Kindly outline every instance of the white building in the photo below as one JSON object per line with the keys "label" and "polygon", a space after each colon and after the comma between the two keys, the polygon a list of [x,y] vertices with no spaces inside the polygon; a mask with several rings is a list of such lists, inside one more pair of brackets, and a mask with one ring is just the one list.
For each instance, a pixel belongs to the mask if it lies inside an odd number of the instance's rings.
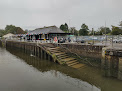
{"label": "white building", "polygon": [[16,37],[14,34],[10,33],[7,34],[2,37],[5,39],[12,39]]}

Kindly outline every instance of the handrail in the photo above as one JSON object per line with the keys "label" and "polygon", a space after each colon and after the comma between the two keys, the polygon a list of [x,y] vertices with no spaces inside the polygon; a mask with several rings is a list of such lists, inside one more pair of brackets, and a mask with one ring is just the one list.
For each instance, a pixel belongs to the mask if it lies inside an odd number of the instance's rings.
{"label": "handrail", "polygon": [[88,58],[85,58],[85,60],[78,55],[77,53],[71,52],[68,48],[64,47],[60,44],[61,47],[66,49],[67,50],[71,53],[74,54],[82,60],[88,62],[92,67],[93,65],[93,64],[86,60]]}

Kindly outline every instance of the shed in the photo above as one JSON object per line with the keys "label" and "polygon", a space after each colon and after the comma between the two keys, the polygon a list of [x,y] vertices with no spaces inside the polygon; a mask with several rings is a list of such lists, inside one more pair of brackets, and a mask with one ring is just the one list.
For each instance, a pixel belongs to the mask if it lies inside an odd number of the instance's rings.
{"label": "shed", "polygon": [[70,34],[71,33],[66,33],[59,28],[55,26],[50,26],[48,27],[38,28],[28,33],[27,38],[28,36],[28,40],[34,39],[37,40],[44,40],[44,39],[48,40],[57,36],[57,37],[60,36],[65,36]]}

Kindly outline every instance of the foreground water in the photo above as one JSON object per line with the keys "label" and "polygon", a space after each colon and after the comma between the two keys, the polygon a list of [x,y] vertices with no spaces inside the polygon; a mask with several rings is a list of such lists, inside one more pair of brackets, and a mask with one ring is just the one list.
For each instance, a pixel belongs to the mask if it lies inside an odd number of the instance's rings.
{"label": "foreground water", "polygon": [[0,91],[122,91],[122,81],[112,78],[107,78],[103,76],[101,71],[102,70],[91,67],[86,66],[78,70],[70,68],[66,66],[62,66],[52,62],[45,60],[41,60],[33,56],[30,56],[30,54],[26,54],[22,52],[15,50],[11,50],[9,49],[7,50],[3,48],[0,48]]}

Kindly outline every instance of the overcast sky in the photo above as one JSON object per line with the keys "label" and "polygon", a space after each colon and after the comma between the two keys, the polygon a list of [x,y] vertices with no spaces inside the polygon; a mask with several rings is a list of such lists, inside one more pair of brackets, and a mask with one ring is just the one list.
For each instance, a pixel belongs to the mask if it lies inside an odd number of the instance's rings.
{"label": "overcast sky", "polygon": [[6,25],[13,24],[13,25],[22,27],[24,29],[33,29],[45,26],[55,25],[59,27],[60,25],[65,23],[66,22],[69,26],[69,23],[71,28],[73,26],[77,28],[75,29],[80,29],[82,23],[88,24],[90,30],[92,27],[96,29],[100,27],[105,25],[105,20],[106,22],[106,26],[111,27],[111,25],[115,25],[117,26],[122,19],[122,0],[0,0],[0,28],[4,29]]}

